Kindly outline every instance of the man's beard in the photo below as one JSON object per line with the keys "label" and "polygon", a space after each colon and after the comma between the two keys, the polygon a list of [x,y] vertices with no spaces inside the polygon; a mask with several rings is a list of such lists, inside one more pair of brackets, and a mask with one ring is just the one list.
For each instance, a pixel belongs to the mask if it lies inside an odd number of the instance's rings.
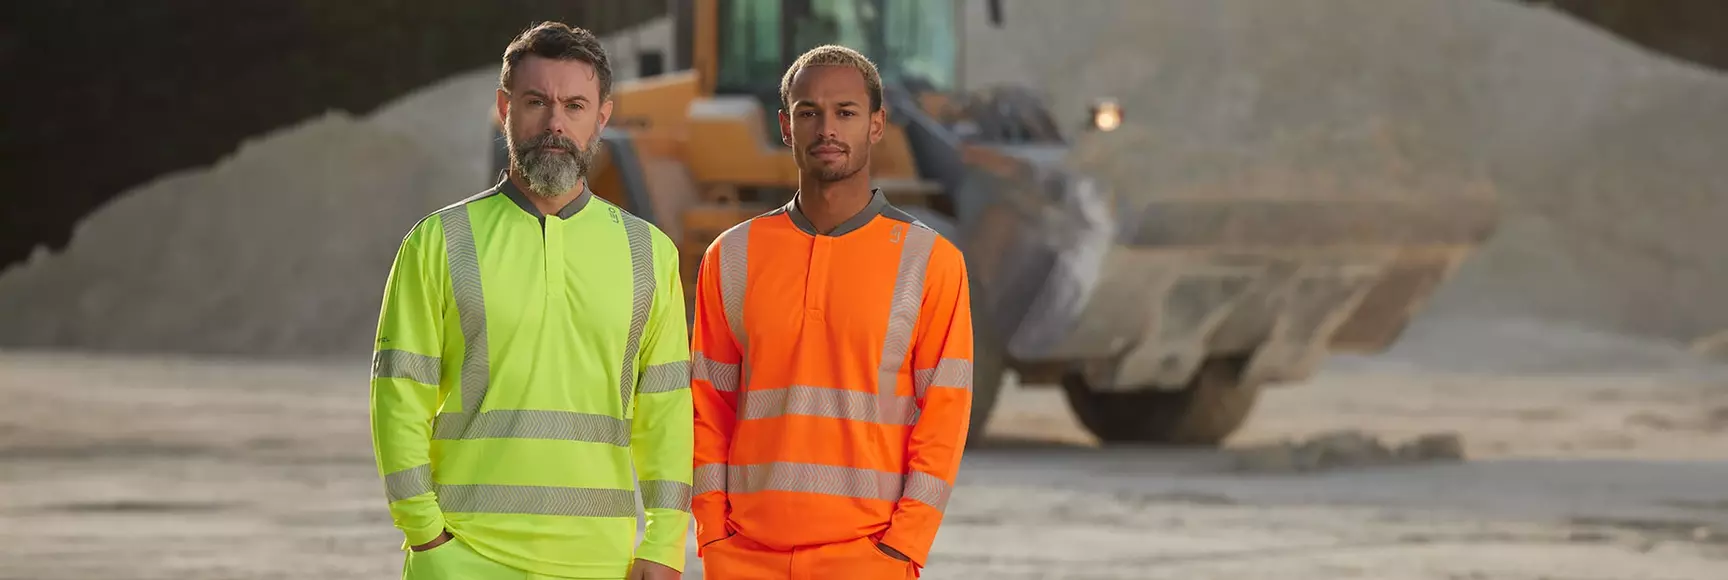
{"label": "man's beard", "polygon": [[[597,133],[585,146],[579,148],[573,140],[565,136],[553,134],[544,134],[518,143],[512,137],[507,144],[511,153],[512,164],[526,181],[531,192],[544,198],[554,198],[571,190],[589,173],[600,137]],[[548,151],[549,147],[563,148],[563,152]]]}
{"label": "man's beard", "polygon": [[817,169],[815,176],[819,182],[830,183],[837,182],[853,177],[869,164],[868,151],[860,157],[853,157],[854,149],[844,144],[830,141],[831,142],[821,142],[811,146],[807,150],[812,151],[823,145],[837,146],[842,148],[847,154],[846,158],[849,164],[855,160],[857,165],[845,165],[835,168],[821,168]]}

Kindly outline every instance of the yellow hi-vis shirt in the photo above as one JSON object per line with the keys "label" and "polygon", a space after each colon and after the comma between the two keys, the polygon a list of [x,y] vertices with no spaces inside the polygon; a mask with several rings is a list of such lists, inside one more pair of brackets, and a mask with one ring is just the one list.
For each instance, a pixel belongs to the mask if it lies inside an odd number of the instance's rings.
{"label": "yellow hi-vis shirt", "polygon": [[[689,385],[687,328],[676,247],[659,229],[586,191],[555,215],[542,215],[507,178],[494,188],[427,216],[403,239],[387,282],[375,345],[371,407],[374,448],[394,524],[405,533],[405,547],[430,542],[446,529],[481,555],[525,571],[552,576],[622,578],[636,556],[683,570],[691,493],[693,418]],[[637,477],[648,523],[638,545]]]}

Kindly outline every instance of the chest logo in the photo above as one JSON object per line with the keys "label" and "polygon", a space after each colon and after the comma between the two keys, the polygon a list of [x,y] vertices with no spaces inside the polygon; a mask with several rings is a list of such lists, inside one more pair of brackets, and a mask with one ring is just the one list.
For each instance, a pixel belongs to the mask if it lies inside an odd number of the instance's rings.
{"label": "chest logo", "polygon": [[620,223],[620,216],[617,207],[608,207],[612,221],[615,223]]}
{"label": "chest logo", "polygon": [[893,226],[891,230],[890,241],[891,243],[898,244],[903,240],[906,226],[903,224],[898,224]]}

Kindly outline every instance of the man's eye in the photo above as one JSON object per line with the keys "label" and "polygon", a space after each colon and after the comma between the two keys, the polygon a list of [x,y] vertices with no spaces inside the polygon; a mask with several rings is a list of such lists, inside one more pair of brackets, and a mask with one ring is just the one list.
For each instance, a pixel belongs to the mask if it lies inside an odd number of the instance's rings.
{"label": "man's eye", "polygon": [[811,111],[800,111],[797,116],[807,118],[812,117],[816,114]]}
{"label": "man's eye", "polygon": [[573,103],[567,106],[568,109],[578,111],[584,108],[582,104],[578,103]]}
{"label": "man's eye", "polygon": [[856,115],[857,114],[853,111],[848,110],[846,111],[842,111],[841,114],[842,116],[851,117]]}
{"label": "man's eye", "polygon": [[539,99],[530,99],[528,102],[529,105],[538,107],[539,106],[543,106],[544,101]]}

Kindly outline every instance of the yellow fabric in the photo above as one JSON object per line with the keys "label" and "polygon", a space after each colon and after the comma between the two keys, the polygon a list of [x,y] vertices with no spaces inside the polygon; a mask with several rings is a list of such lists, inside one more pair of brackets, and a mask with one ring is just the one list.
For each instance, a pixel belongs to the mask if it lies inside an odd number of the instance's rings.
{"label": "yellow fabric", "polygon": [[[573,577],[623,577],[637,556],[683,570],[689,517],[693,421],[689,386],[687,330],[676,246],[659,229],[588,193],[557,215],[542,215],[506,180],[494,189],[434,213],[415,226],[401,244],[386,285],[374,353],[371,406],[374,449],[394,523],[405,534],[404,546],[424,544],[448,528],[484,557],[533,573]],[[646,533],[637,546],[637,488],[648,519]]]}

